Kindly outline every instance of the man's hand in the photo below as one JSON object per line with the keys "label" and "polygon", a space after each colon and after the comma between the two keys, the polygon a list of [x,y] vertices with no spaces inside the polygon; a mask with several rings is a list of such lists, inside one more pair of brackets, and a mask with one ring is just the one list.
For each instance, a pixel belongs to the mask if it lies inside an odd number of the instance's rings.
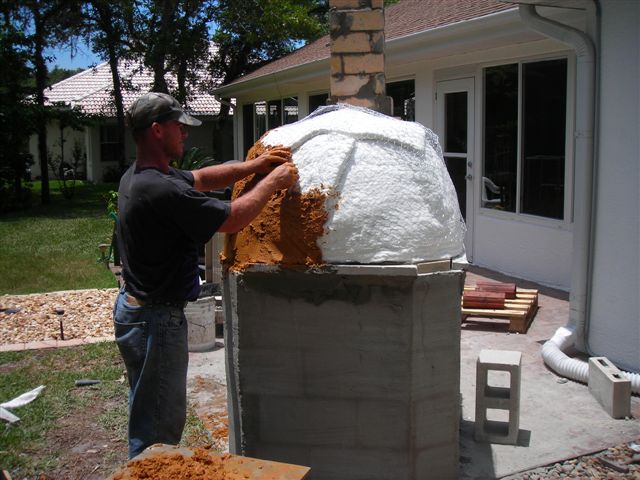
{"label": "man's hand", "polygon": [[298,170],[295,164],[289,161],[281,164],[271,171],[265,180],[269,180],[275,182],[273,183],[275,190],[286,189],[296,184],[299,178]]}
{"label": "man's hand", "polygon": [[291,150],[287,147],[276,147],[266,151],[254,159],[250,163],[257,174],[262,175],[268,174],[278,166],[286,162],[291,162]]}

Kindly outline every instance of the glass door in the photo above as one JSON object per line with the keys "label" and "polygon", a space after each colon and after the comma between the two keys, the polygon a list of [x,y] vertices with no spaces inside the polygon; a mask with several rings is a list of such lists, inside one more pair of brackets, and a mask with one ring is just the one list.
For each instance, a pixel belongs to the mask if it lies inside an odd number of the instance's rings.
{"label": "glass door", "polygon": [[437,116],[436,129],[443,151],[445,163],[456,190],[460,209],[467,226],[465,245],[468,261],[473,259],[473,216],[474,212],[473,191],[474,111],[474,82],[473,78],[456,79],[437,83],[436,98]]}

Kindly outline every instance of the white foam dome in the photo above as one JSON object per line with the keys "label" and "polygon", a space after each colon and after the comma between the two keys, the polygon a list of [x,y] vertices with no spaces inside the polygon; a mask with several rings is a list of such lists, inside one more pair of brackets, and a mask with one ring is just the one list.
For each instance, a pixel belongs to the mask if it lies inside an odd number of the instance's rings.
{"label": "white foam dome", "polygon": [[323,260],[328,263],[409,263],[455,257],[463,254],[465,229],[454,188],[444,163],[436,135],[420,124],[398,120],[367,109],[340,104],[320,108],[303,120],[271,130],[261,140],[265,146],[290,146],[293,153],[292,157],[299,170],[302,194],[317,189],[329,193],[325,207],[328,213],[324,236],[318,240]]}

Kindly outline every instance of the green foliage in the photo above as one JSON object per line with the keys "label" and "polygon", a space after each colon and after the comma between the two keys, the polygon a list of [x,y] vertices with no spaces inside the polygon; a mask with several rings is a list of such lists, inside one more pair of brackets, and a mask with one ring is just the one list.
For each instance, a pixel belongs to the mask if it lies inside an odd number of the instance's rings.
{"label": "green foliage", "polygon": [[206,154],[203,150],[197,147],[193,147],[185,151],[180,159],[175,160],[171,163],[174,168],[185,170],[196,170],[208,166],[218,164],[219,162],[211,156]]}
{"label": "green foliage", "polygon": [[56,65],[52,70],[48,72],[48,85],[53,85],[63,80],[83,71],[83,68],[73,69],[68,69],[59,67]]}
{"label": "green foliage", "polygon": [[[2,253],[0,257],[0,293],[18,294],[90,288],[109,288],[117,286],[113,274],[97,262],[99,255],[98,244],[110,242],[114,222],[105,213],[104,194],[113,189],[114,185],[92,185],[76,182],[74,198],[70,199],[63,198],[58,182],[52,182],[51,203],[45,206],[35,206],[29,210],[9,213],[0,217],[0,237],[2,241]],[[39,193],[41,182],[33,182],[33,192]]]}
{"label": "green foliage", "polygon": [[213,11],[213,20],[219,25],[211,40],[219,47],[212,64],[213,76],[223,79],[223,83],[229,82],[243,74],[256,69],[265,63],[287,54],[299,47],[301,42],[315,40],[327,32],[326,15],[328,11],[328,0],[306,0],[302,1],[284,0],[219,0],[214,2],[216,7]]}

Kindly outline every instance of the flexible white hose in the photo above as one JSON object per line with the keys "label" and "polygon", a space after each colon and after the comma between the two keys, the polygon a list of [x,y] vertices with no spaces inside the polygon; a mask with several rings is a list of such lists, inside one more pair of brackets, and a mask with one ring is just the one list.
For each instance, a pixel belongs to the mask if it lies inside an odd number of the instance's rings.
{"label": "flexible white hose", "polygon": [[[588,363],[578,359],[571,358],[564,353],[566,349],[574,345],[575,337],[575,331],[572,326],[568,325],[558,329],[552,338],[543,345],[541,354],[546,365],[560,375],[567,378],[584,383],[588,383],[589,369]],[[622,371],[622,373],[630,380],[632,393],[636,394],[640,394],[640,374]]]}

